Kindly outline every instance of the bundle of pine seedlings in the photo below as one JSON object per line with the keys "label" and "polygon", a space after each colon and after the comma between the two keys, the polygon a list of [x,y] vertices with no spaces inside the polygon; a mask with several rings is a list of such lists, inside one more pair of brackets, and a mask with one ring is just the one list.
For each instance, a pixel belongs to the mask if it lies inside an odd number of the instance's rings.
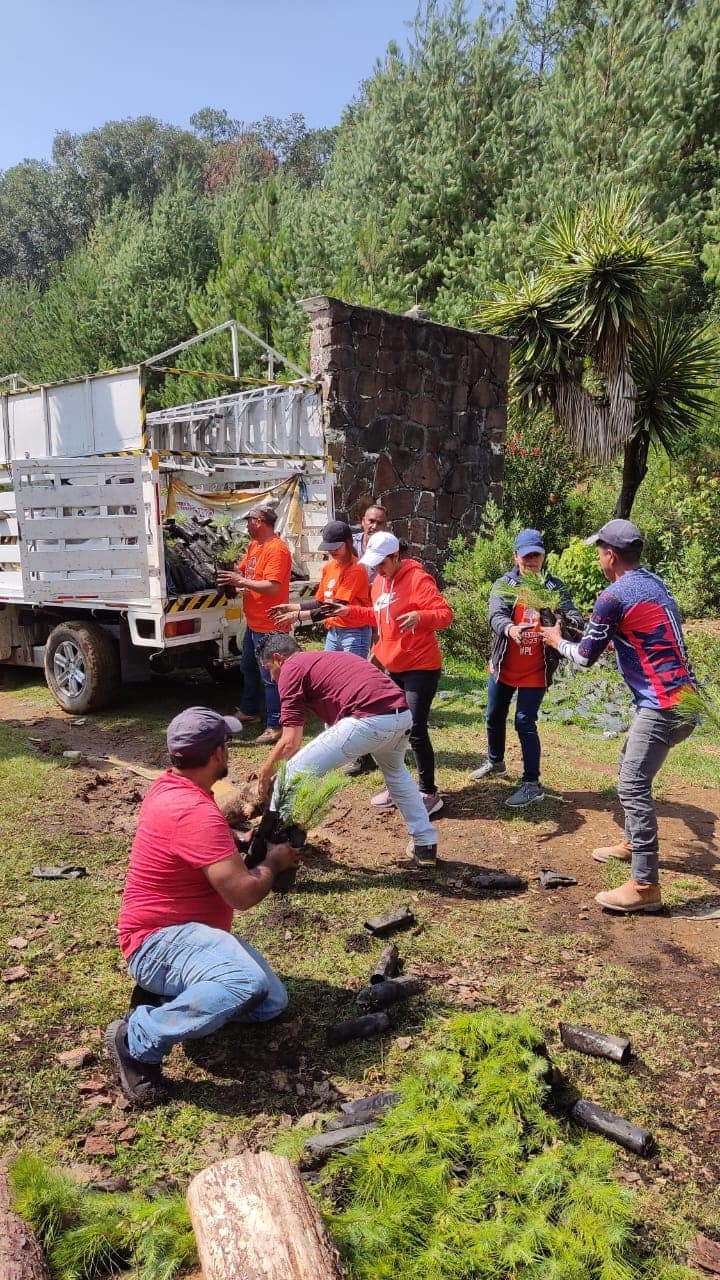
{"label": "bundle of pine seedlings", "polygon": [[521,575],[517,584],[502,581],[494,585],[492,594],[498,596],[512,607],[517,602],[521,603],[526,609],[534,611],[539,614],[542,625],[552,626],[557,620],[560,612],[561,598],[559,591],[547,587],[542,575],[531,572],[527,572]]}
{"label": "bundle of pine seedlings", "polygon": [[634,1196],[610,1177],[615,1152],[604,1139],[577,1135],[547,1111],[549,1066],[540,1035],[528,1018],[487,1010],[455,1018],[443,1028],[443,1047],[425,1055],[418,1070],[400,1082],[402,1100],[350,1154],[334,1156],[326,1170],[324,1212],[352,1280],[634,1280],[689,1280],[691,1272],[666,1260],[641,1256],[633,1224]]}
{"label": "bundle of pine seedlings", "polygon": [[62,1171],[51,1168],[36,1156],[24,1154],[15,1161],[10,1171],[13,1208],[30,1222],[42,1245],[54,1280],[95,1280],[131,1270],[134,1280],[171,1280],[182,1270],[197,1264],[197,1252],[188,1209],[183,1196],[179,1194],[150,1199],[138,1192],[110,1194],[86,1189]]}

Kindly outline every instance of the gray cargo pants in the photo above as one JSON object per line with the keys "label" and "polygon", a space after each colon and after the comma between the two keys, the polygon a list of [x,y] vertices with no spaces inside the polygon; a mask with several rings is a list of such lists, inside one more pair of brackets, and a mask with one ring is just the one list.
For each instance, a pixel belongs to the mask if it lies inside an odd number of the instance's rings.
{"label": "gray cargo pants", "polygon": [[658,827],[652,796],[652,782],[665,760],[671,748],[688,738],[696,724],[679,716],[673,709],[661,710],[648,707],[636,708],[629,733],[619,758],[618,795],[625,814],[625,836],[632,849],[631,875],[638,883],[653,884],[659,881]]}

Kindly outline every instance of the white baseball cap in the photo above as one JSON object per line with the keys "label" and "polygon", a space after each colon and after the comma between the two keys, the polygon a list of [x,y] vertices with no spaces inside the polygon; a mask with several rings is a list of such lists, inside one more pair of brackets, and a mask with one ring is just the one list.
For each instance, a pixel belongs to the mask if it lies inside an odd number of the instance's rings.
{"label": "white baseball cap", "polygon": [[398,552],[400,547],[399,540],[392,533],[385,531],[380,531],[375,533],[369,538],[365,552],[358,562],[371,568],[377,568],[386,557]]}

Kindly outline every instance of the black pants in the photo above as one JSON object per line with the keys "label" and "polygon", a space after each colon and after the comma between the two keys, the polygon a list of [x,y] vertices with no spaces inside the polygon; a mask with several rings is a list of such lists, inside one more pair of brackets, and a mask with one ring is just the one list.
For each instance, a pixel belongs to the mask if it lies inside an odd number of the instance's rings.
{"label": "black pants", "polygon": [[412,670],[394,673],[388,672],[392,679],[404,692],[407,704],[413,719],[413,726],[410,736],[410,744],[414,754],[419,777],[419,786],[422,793],[434,794],[436,789],[435,780],[435,758],[428,730],[428,720],[431,704],[437,689],[441,673],[440,669],[435,670]]}

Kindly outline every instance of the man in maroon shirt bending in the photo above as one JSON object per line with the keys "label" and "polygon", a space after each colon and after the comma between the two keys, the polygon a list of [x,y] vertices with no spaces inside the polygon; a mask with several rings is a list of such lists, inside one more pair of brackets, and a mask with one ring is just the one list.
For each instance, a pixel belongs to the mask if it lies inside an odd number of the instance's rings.
{"label": "man in maroon shirt bending", "polygon": [[286,989],[257,950],[230,932],[234,909],[246,911],[267,896],[278,872],[298,864],[298,853],[287,844],[269,845],[265,861],[248,870],[231,830],[215,803],[211,787],[228,773],[228,738],[242,730],[240,722],[203,707],[192,707],[177,716],[166,731],[171,768],[154,783],[142,804],[118,924],[120,946],[139,989],[140,1001],[127,1018],[114,1020],[105,1032],[105,1046],[125,1097],[141,1106],[158,1101],[165,1089],[159,1066],[176,1043],[205,1036],[229,1021],[266,1021],[278,1015],[287,1005]]}
{"label": "man in maroon shirt bending", "polygon": [[[406,821],[412,840],[409,848],[415,867],[430,868],[436,866],[437,836],[417,786],[404,762],[413,720],[402,692],[390,677],[357,655],[333,651],[303,652],[292,636],[277,632],[266,635],[258,649],[258,659],[279,685],[282,735],[259,773],[260,800],[266,804],[271,798],[276,763],[289,760],[288,779],[301,770],[321,775],[367,754],[373,757],[382,771],[389,794]],[[302,748],[303,727],[310,711],[329,727]]]}

